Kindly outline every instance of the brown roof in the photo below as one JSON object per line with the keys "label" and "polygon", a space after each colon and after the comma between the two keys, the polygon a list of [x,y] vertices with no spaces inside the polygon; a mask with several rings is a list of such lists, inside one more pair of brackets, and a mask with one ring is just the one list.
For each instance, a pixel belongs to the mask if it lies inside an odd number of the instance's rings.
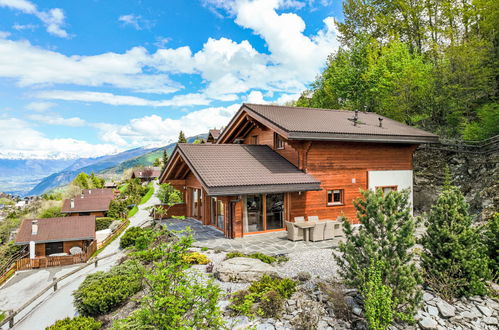
{"label": "brown roof", "polygon": [[151,178],[157,178],[160,176],[161,172],[161,168],[159,167],[148,167],[146,168],[138,169],[133,171],[132,177],[135,178],[146,178],[144,179]]}
{"label": "brown roof", "polygon": [[38,243],[56,242],[63,241],[88,240],[95,240],[95,216],[75,216],[71,217],[66,217],[50,218],[36,219],[38,223],[38,230],[36,235],[32,235],[32,223],[33,219],[27,219],[22,222],[16,237],[16,244],[27,244],[31,241]]}
{"label": "brown roof", "polygon": [[114,198],[115,192],[114,194],[114,189],[110,188],[105,188],[101,189],[83,189],[82,192],[85,198],[97,197],[101,198],[100,197],[106,196],[112,198]]}
{"label": "brown roof", "polygon": [[[239,111],[245,111],[251,116],[265,124],[284,134],[287,139],[294,140],[331,140],[402,143],[421,143],[438,141],[438,136],[420,129],[406,125],[397,121],[387,118],[371,112],[358,112],[358,122],[354,126],[354,111],[295,107],[269,105],[249,104],[244,103]],[[379,118],[383,118],[381,128]],[[225,129],[222,136],[229,130]]]}
{"label": "brown roof", "polygon": [[202,183],[207,191],[208,195],[229,195],[257,193],[264,193],[297,191],[320,190],[320,182],[310,175],[306,174],[298,169],[287,160],[266,145],[212,144],[197,145],[191,144],[178,144],[177,149],[196,176]]}
{"label": "brown roof", "polygon": [[110,202],[113,199],[108,196],[103,196],[100,198],[94,198],[76,197],[72,199],[74,202],[74,207],[71,207],[71,199],[66,199],[64,200],[61,212],[64,213],[90,212],[108,211]]}
{"label": "brown roof", "polygon": [[210,135],[216,140],[217,140],[219,136],[221,131],[218,129],[211,129],[210,128],[208,136],[209,135]]}

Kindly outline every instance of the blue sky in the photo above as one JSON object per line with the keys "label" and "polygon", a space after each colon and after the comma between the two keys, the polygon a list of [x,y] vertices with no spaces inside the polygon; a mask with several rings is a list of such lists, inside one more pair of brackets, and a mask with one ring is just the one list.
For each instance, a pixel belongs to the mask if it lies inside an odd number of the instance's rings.
{"label": "blue sky", "polygon": [[242,102],[267,103],[282,103],[295,99],[321,71],[328,55],[338,48],[335,20],[341,20],[341,2],[336,0],[227,0],[141,1],[123,0],[64,1],[0,0],[0,153],[0,158],[33,158],[92,157],[140,146],[161,146],[175,140],[181,128],[188,135],[196,135],[226,124]]}

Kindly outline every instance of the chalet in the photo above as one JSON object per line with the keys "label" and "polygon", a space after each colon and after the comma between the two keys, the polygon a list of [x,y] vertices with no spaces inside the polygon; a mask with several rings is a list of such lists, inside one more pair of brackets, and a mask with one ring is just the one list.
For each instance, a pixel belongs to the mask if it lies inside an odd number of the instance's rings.
{"label": "chalet", "polygon": [[137,169],[133,171],[131,177],[132,179],[136,178],[140,179],[141,182],[146,182],[155,180],[160,176],[161,172],[161,168],[159,167],[147,167],[145,168]]}
{"label": "chalet", "polygon": [[217,139],[216,144],[195,145],[187,144],[178,144],[160,178],[161,183],[168,182],[181,191],[184,197],[184,204],[176,205],[173,209],[176,214],[198,219],[206,225],[212,225],[223,231],[226,237],[231,238],[271,231],[284,230],[284,221],[293,221],[294,217],[316,216],[322,219],[334,219],[344,215],[352,221],[357,221],[353,201],[360,196],[360,190],[373,189],[393,190],[412,189],[413,181],[413,153],[419,144],[438,141],[435,135],[376,114],[350,111],[251,104],[243,104]]}
{"label": "chalet", "polygon": [[54,255],[61,256],[85,252],[90,245],[95,241],[95,216],[80,216],[76,217],[63,217],[55,218],[27,219],[23,221],[18,231],[15,241],[15,245],[30,245],[30,259],[42,258]]}
{"label": "chalet", "polygon": [[101,189],[84,189],[82,190],[82,194],[84,198],[91,198],[95,197],[102,198],[107,198],[114,199],[115,195],[116,194],[115,189],[109,188],[105,188]]}
{"label": "chalet", "polygon": [[73,216],[85,216],[92,215],[98,217],[102,217],[106,216],[109,209],[110,202],[114,198],[109,196],[95,197],[85,197],[83,194],[81,197],[77,197],[70,199],[65,199],[62,206],[61,213],[66,215]]}
{"label": "chalet", "polygon": [[220,135],[221,130],[215,129],[210,129],[208,134],[206,142],[209,143],[216,143],[217,140]]}

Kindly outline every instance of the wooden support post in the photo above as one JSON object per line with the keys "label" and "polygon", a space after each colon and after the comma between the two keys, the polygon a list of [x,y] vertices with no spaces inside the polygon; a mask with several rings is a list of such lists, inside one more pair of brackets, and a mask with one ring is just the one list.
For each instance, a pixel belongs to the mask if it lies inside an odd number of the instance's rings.
{"label": "wooden support post", "polygon": [[95,267],[99,266],[98,265],[98,259],[96,259],[94,263]]}

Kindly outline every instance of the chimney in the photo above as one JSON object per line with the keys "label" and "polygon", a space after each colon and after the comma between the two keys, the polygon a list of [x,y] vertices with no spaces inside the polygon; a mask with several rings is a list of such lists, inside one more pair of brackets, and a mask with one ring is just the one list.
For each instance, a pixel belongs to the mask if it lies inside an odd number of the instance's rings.
{"label": "chimney", "polygon": [[92,194],[92,190],[90,188],[88,191],[89,196],[90,195]]}
{"label": "chimney", "polygon": [[379,122],[379,127],[383,127],[382,124],[383,118],[380,117],[378,118]]}
{"label": "chimney", "polygon": [[38,229],[38,221],[36,220],[32,220],[32,235],[37,235]]}
{"label": "chimney", "polygon": [[84,198],[84,194],[82,192],[81,197],[82,198]]}
{"label": "chimney", "polygon": [[71,199],[70,202],[70,208],[73,209],[75,207],[74,200],[75,199]]}
{"label": "chimney", "polygon": [[355,122],[358,118],[358,110],[355,110],[354,120]]}

